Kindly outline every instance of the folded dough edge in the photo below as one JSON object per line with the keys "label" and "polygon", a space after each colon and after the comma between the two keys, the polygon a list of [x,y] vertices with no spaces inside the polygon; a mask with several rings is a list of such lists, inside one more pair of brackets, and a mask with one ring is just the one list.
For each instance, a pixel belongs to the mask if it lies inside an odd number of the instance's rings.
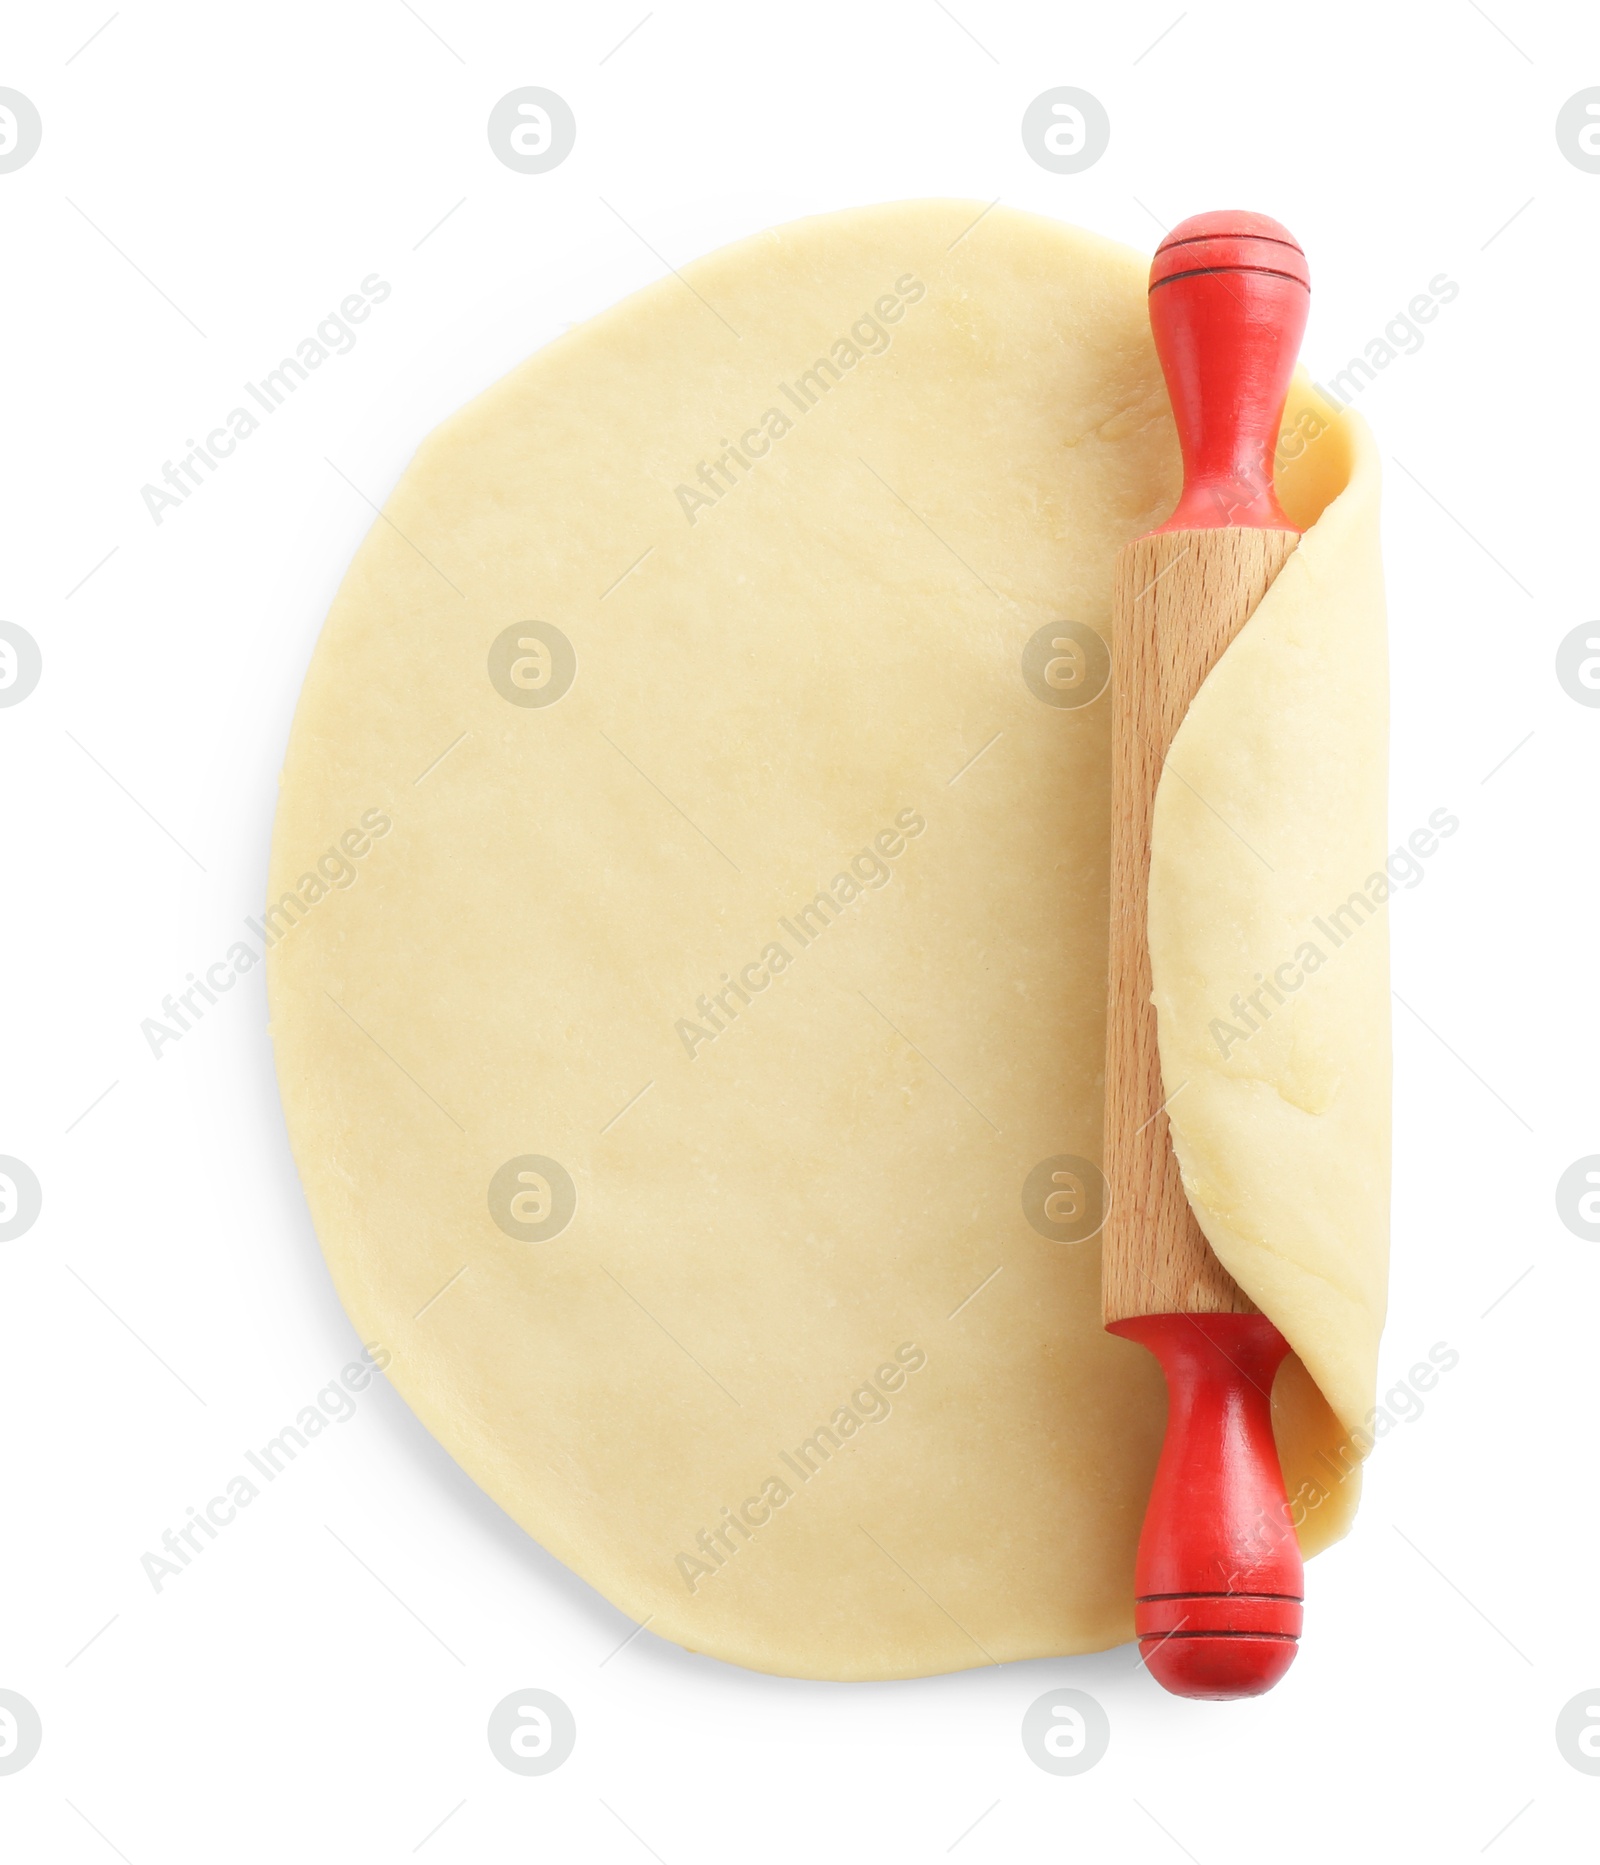
{"label": "folded dough edge", "polygon": [[1387,666],[1378,528],[1379,465],[1369,431],[1356,415],[1332,409],[1298,379],[1285,418],[1279,477],[1286,507],[1306,533],[1273,586],[1201,688],[1175,737],[1155,802],[1149,904],[1150,950],[1164,1092],[1184,1185],[1207,1240],[1242,1288],[1280,1328],[1343,1432],[1332,1431],[1291,1361],[1275,1393],[1278,1433],[1291,1495],[1309,1479],[1338,1497],[1306,1540],[1321,1546],[1347,1525],[1358,1484],[1342,1480],[1366,1451],[1386,1293],[1389,1201],[1390,1059],[1386,858]]}

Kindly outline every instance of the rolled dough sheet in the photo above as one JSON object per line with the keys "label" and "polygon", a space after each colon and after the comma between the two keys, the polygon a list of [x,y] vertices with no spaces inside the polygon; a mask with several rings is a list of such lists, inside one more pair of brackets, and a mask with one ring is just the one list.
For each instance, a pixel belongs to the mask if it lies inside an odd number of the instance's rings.
{"label": "rolled dough sheet", "polygon": [[[1114,556],[1173,506],[1177,451],[1146,321],[1143,258],[1043,219],[930,201],[826,216],[767,233],[695,263],[550,345],[427,439],[347,572],[309,668],[286,759],[271,862],[270,1010],[287,1127],[339,1296],[424,1424],[525,1529],[655,1634],[764,1671],[875,1679],[1102,1648],[1132,1636],[1132,1561],[1165,1413],[1156,1363],[1100,1329],[1094,1171],[1101,1144],[1110,710],[1103,690]],[[1209,1023],[1333,901],[1383,856],[1381,610],[1375,577],[1374,466],[1358,425],[1296,392],[1286,418],[1282,492],[1309,535],[1194,707],[1160,791],[1152,906],[1163,1057],[1184,1166],[1208,1236],[1297,1347],[1274,1393],[1279,1443],[1308,1551],[1344,1532],[1358,1488],[1345,1438],[1368,1408],[1383,1285],[1383,927],[1374,925],[1225,1060],[1206,1056]],[[1258,876],[1180,795],[1190,787],[1273,865]]]}
{"label": "rolled dough sheet", "polygon": [[[1378,464],[1365,425],[1346,416],[1307,448],[1305,493],[1330,500],[1194,701],[1174,740],[1157,797],[1152,836],[1150,943],[1163,1081],[1183,1182],[1206,1236],[1224,1265],[1279,1326],[1360,1450],[1365,1450],[1386,1292],[1389,1189],[1390,1047],[1386,902],[1395,884],[1386,867],[1387,661],[1377,519]],[[1327,412],[1311,406],[1303,418],[1321,428]]]}

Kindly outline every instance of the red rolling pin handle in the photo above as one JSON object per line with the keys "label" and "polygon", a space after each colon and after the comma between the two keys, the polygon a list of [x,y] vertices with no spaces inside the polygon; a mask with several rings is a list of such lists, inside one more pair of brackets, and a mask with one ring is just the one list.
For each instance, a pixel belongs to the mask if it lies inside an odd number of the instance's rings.
{"label": "red rolling pin handle", "polygon": [[1161,245],[1151,266],[1149,309],[1155,344],[1169,390],[1184,466],[1183,496],[1160,532],[1235,526],[1294,531],[1278,502],[1273,484],[1273,461],[1285,400],[1309,310],[1309,274],[1301,248],[1283,226],[1263,215],[1225,212],[1200,215],[1181,223]]}
{"label": "red rolling pin handle", "polygon": [[[1154,1314],[1113,1322],[1110,1331],[1148,1346],[1164,1368],[1169,1400],[1167,1432],[1139,1545],[1136,1572],[1136,1628],[1147,1667],[1167,1689],[1190,1697],[1235,1698],[1269,1690],[1290,1667],[1302,1627],[1303,1568],[1271,1428],[1272,1379],[1289,1348],[1279,1330],[1262,1314]],[[1273,460],[1286,397],[1309,307],[1309,276],[1302,250],[1283,227],[1264,216],[1232,212],[1201,215],[1183,223],[1162,243],[1151,268],[1150,313],[1156,347],[1168,386],[1185,469],[1183,497],[1162,532],[1235,526],[1294,531],[1274,493]]]}
{"label": "red rolling pin handle", "polygon": [[1169,1315],[1132,1318],[1111,1324],[1109,1331],[1147,1346],[1161,1363],[1168,1387],[1168,1423],[1136,1558],[1136,1628],[1145,1665],[1168,1690],[1188,1697],[1233,1698],[1264,1693],[1282,1677],[1293,1661],[1302,1624],[1303,1567],[1273,1439],[1270,1402],[1272,1379],[1288,1348],[1283,1336],[1264,1315]]}

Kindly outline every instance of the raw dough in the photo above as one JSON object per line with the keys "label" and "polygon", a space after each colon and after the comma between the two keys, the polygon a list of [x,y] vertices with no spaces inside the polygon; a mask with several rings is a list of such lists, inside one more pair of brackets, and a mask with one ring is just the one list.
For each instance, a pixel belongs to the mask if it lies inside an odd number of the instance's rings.
{"label": "raw dough", "polygon": [[1365,426],[1348,417],[1320,436],[1304,457],[1320,476],[1315,503],[1337,492],[1198,694],[1174,740],[1156,804],[1152,838],[1150,941],[1164,1090],[1184,1184],[1208,1240],[1227,1269],[1279,1325],[1360,1450],[1371,1405],[1387,1284],[1390,1080],[1387,900],[1399,880],[1386,866],[1387,664],[1377,520],[1378,469]]}
{"label": "raw dough", "polygon": [[[1114,555],[1175,502],[1177,451],[1147,328],[1143,258],[1048,221],[937,201],[802,221],[703,259],[556,341],[428,438],[351,565],[309,669],[286,760],[271,866],[273,1031],[289,1134],[339,1295],[428,1429],[523,1526],[653,1633],[749,1666],[805,1676],[878,1679],[1107,1646],[1131,1636],[1132,1559],[1165,1413],[1155,1362],[1100,1329],[1097,1251],[1070,1164],[1100,1152],[1110,711],[1099,689]],[[1381,925],[1220,1068],[1204,1062],[1208,1025],[1262,965],[1294,953],[1297,913],[1343,899],[1350,854],[1382,842],[1381,777],[1362,775],[1345,821],[1346,767],[1382,744],[1371,461],[1356,424],[1295,393],[1286,422],[1285,502],[1315,529],[1201,695],[1172,761],[1275,865],[1261,881],[1162,783],[1154,905],[1164,1067],[1197,1071],[1172,1113],[1207,1234],[1313,1367],[1347,1428],[1367,1407],[1382,1285],[1376,1176],[1382,1157]],[[1341,1426],[1296,1359],[1275,1392],[1280,1445],[1310,1551],[1344,1531],[1358,1486],[1328,1474]]]}

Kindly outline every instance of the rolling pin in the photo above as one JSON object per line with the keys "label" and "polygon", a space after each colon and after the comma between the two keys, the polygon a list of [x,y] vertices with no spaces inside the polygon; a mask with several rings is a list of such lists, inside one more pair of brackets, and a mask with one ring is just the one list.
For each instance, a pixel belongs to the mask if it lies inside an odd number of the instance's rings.
{"label": "rolling pin", "polygon": [[1170,1135],[1158,1052],[1147,922],[1151,828],[1156,788],[1174,735],[1201,685],[1299,542],[1274,492],[1273,459],[1288,388],[1309,308],[1309,275],[1302,250],[1282,225],[1260,214],[1219,211],[1184,220],[1160,245],[1151,267],[1148,311],[1181,445],[1183,494],[1167,523],[1126,547],[1118,563],[1113,606],[1113,769],[1106,1105],[1107,1215],[1103,1241],[1103,1312],[1109,1332],[1147,1347],[1162,1365],[1168,1394],[1167,1428],[1135,1560],[1136,1630],[1146,1668],[1172,1693],[1196,1698],[1235,1698],[1270,1690],[1292,1664],[1302,1623],[1303,1569],[1274,1441],[1269,1394],[1288,1343],[1240,1289],[1210,1249],[1185,1195]]}

